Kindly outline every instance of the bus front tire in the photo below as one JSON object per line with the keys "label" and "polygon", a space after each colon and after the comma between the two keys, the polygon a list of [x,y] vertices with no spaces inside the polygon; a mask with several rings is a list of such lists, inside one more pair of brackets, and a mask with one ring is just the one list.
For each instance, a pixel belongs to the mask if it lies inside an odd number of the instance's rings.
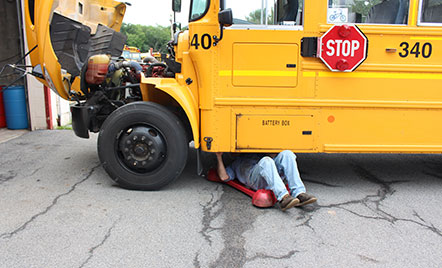
{"label": "bus front tire", "polygon": [[175,115],[159,104],[148,102],[135,102],[121,107],[112,113],[105,121],[100,131],[97,144],[99,158],[104,168],[111,178],[123,188],[137,190],[158,190],[177,178],[182,172],[186,164],[189,146],[186,140],[186,133],[182,123]]}

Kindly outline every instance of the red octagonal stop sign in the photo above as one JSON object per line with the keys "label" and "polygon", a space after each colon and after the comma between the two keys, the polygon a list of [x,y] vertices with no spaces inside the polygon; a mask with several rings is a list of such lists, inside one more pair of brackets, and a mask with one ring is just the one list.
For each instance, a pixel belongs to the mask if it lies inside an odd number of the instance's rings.
{"label": "red octagonal stop sign", "polygon": [[319,57],[328,67],[332,71],[352,72],[354,70],[366,59],[367,55],[368,39],[360,30],[356,25],[335,25],[322,36],[319,41]]}

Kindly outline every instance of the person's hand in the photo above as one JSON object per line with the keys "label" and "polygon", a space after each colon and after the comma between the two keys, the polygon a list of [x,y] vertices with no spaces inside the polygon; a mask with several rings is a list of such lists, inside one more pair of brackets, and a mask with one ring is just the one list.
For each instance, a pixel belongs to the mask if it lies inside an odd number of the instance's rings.
{"label": "person's hand", "polygon": [[219,158],[222,157],[223,153],[224,152],[216,152],[216,156]]}

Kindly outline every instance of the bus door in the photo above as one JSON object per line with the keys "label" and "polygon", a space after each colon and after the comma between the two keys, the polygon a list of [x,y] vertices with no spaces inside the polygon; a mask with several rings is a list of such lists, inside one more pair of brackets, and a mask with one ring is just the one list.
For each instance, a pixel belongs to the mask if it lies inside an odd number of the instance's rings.
{"label": "bus door", "polygon": [[214,103],[219,107],[231,107],[231,133],[232,137],[231,150],[251,150],[311,149],[313,144],[313,136],[301,134],[311,133],[313,128],[313,114],[289,108],[291,99],[312,97],[314,88],[301,86],[299,78],[300,60],[300,48],[303,31],[303,15],[304,5],[303,0],[258,0],[244,1],[226,0],[225,8],[231,8],[233,15],[233,25],[224,29],[224,39],[220,42],[219,59],[219,90]]}

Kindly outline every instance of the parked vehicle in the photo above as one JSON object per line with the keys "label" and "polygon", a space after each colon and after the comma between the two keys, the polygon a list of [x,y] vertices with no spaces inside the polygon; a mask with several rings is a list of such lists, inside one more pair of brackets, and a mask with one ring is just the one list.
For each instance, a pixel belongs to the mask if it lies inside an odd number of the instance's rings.
{"label": "parked vehicle", "polygon": [[[51,14],[52,0],[37,0],[33,9],[27,0],[26,25],[29,47],[39,46],[31,55],[33,65],[41,70],[45,83],[64,98],[78,101],[72,109],[74,130],[80,137],[88,137],[90,131],[99,132],[98,151],[101,162],[111,178],[125,188],[149,190],[160,188],[179,176],[186,164],[189,140],[193,140],[198,152],[276,152],[285,149],[302,152],[442,153],[442,92],[440,84],[442,77],[442,5],[436,0],[416,0],[364,1],[347,1],[342,5],[335,5],[335,1],[272,0],[235,1],[231,0],[192,0],[188,30],[176,33],[169,45],[169,58],[140,72],[133,66],[118,63],[111,57],[95,56],[99,54],[120,55],[126,40],[118,32],[126,5],[113,1],[84,0],[81,5],[83,14],[100,14],[84,18],[79,15],[80,9],[73,13],[65,12],[68,7],[60,3]],[[126,74],[119,84],[109,84],[110,72],[125,69]],[[341,15],[337,26],[328,21],[328,8]],[[78,31],[76,40],[62,34],[66,28]],[[173,0],[173,8],[176,13],[181,10],[181,1]],[[85,78],[89,72],[90,77],[103,76],[97,80]],[[139,80],[129,80],[139,74]],[[95,31],[89,27],[99,24]],[[254,19],[252,13],[260,17]]]}
{"label": "parked vehicle", "polygon": [[141,62],[142,60],[142,54],[138,48],[131,46],[129,46],[125,45],[123,51],[122,56],[125,60],[132,61]]}

